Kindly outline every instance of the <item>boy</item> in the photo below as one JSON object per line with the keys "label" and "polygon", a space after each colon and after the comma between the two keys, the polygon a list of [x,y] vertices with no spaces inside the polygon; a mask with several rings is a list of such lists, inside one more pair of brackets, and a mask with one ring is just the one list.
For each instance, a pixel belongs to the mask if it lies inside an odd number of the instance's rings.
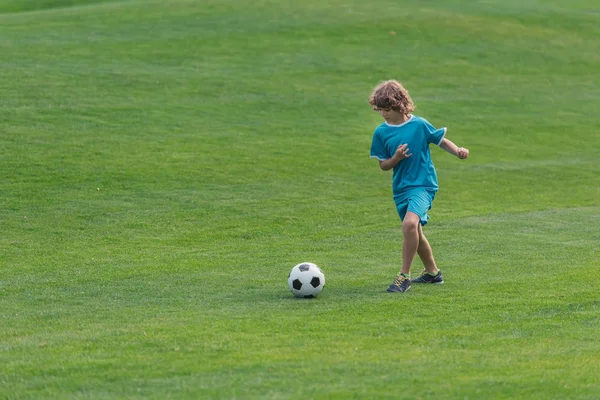
{"label": "boy", "polygon": [[[375,129],[370,152],[371,158],[377,158],[381,169],[385,171],[393,169],[393,195],[398,213],[402,222],[403,241],[402,248],[402,264],[401,271],[387,289],[387,292],[405,292],[410,289],[411,283],[420,283],[443,284],[442,272],[437,268],[430,245],[423,233],[422,227],[426,224],[429,218],[427,211],[431,208],[433,200],[438,189],[437,175],[430,154],[429,144],[433,143],[461,159],[466,159],[470,153],[468,149],[456,146],[453,142],[445,138],[446,128],[436,129],[426,120],[411,114],[415,107],[406,89],[398,81],[390,80],[381,83],[375,88],[369,98],[369,103],[375,111],[379,112],[385,121]],[[410,269],[416,253],[423,262],[425,269],[418,278],[410,281]]]}

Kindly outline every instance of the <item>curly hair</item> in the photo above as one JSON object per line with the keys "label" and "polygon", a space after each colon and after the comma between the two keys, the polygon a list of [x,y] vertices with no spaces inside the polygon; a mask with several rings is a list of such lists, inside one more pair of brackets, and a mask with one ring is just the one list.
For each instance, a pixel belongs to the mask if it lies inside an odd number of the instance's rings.
{"label": "curly hair", "polygon": [[416,107],[411,99],[407,90],[400,83],[395,80],[387,80],[376,86],[369,98],[369,103],[373,108],[374,110],[381,109],[392,109],[400,112],[404,114],[408,114],[414,111]]}

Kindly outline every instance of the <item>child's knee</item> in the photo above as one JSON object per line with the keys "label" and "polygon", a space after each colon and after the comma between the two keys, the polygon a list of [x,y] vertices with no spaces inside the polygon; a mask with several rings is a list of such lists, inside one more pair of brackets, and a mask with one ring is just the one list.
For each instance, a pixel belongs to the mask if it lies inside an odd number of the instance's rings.
{"label": "child's knee", "polygon": [[418,233],[419,231],[419,219],[410,218],[406,218],[402,223],[402,230],[404,234],[411,233]]}

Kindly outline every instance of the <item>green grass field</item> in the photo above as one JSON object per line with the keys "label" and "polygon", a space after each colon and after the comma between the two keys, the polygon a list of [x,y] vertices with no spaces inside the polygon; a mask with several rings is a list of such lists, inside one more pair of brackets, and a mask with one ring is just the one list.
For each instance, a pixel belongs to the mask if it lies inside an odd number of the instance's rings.
{"label": "green grass field", "polygon": [[[600,9],[596,0],[385,1],[193,0],[152,1],[0,0],[0,399],[28,399],[599,399],[600,395]],[[406,294],[384,293],[400,266],[402,232],[391,196],[391,176],[368,157],[372,133],[381,120],[366,104],[370,91],[379,81],[392,78],[403,81],[417,105],[416,113],[439,127],[448,126],[448,138],[472,151],[466,162],[432,147],[440,186],[426,231],[446,285],[415,286]],[[326,273],[327,287],[316,300],[295,300],[286,286],[289,270],[302,260],[317,263]],[[423,268],[416,260],[413,275]]]}

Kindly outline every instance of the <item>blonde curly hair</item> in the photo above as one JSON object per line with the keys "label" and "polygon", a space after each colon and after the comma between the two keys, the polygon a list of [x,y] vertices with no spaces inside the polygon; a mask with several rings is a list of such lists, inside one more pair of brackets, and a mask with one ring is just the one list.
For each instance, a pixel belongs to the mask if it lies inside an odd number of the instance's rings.
{"label": "blonde curly hair", "polygon": [[416,107],[411,99],[407,90],[397,80],[388,80],[382,82],[376,86],[369,97],[369,104],[377,111],[380,109],[392,109],[400,112],[406,115],[414,111]]}

